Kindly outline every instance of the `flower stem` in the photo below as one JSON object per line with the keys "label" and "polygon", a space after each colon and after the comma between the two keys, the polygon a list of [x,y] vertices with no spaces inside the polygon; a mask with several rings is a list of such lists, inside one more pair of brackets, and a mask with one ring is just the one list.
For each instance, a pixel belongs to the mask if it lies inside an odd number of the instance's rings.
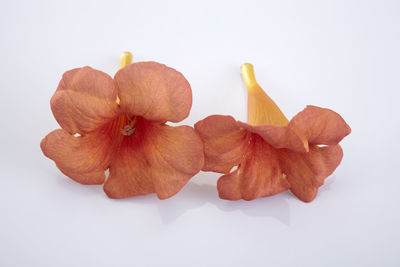
{"label": "flower stem", "polygon": [[256,80],[255,77],[253,65],[249,63],[244,63],[241,67],[241,73],[247,90],[252,90],[254,87],[258,85]]}
{"label": "flower stem", "polygon": [[254,69],[252,64],[248,63],[244,63],[241,67],[241,71],[242,75],[248,94],[248,123],[253,126],[267,124],[279,126],[285,126],[288,124],[288,120],[280,109],[276,104],[263,90],[258,84],[255,78]]}
{"label": "flower stem", "polygon": [[[121,69],[131,64],[133,59],[133,56],[131,52],[123,52],[120,57],[120,69]],[[120,99],[117,95],[116,102],[118,104],[120,104]]]}
{"label": "flower stem", "polygon": [[132,63],[133,57],[132,53],[128,52],[123,52],[120,57],[120,69],[121,69]]}

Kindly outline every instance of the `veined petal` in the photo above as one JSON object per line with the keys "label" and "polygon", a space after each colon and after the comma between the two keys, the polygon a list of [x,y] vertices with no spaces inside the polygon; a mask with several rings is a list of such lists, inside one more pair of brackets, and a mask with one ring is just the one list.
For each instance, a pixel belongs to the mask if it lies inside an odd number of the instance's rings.
{"label": "veined petal", "polygon": [[56,91],[51,100],[51,108],[55,118],[62,128],[71,134],[77,133],[84,134],[96,129],[116,116],[118,106],[116,102],[117,96],[117,90],[113,79],[106,73],[87,67],[78,68],[65,72],[60,82]]}
{"label": "veined petal", "polygon": [[65,170],[59,166],[57,166],[63,174],[67,176],[73,180],[81,184],[88,185],[99,185],[104,183],[105,179],[105,170],[96,170],[91,172],[85,173],[76,173]]}
{"label": "veined petal", "polygon": [[110,166],[110,176],[105,184],[104,189],[108,196],[112,198],[121,198],[156,192],[160,199],[168,198],[179,192],[192,176],[199,172],[204,163],[203,150],[203,143],[192,127],[186,126],[173,127],[169,126],[150,123],[140,118],[137,123],[137,129],[131,138],[125,138],[117,157]]}
{"label": "veined petal", "polygon": [[277,151],[260,137],[255,134],[253,134],[251,138],[251,144],[240,164],[237,170],[220,178],[217,185],[220,198],[224,199],[233,200],[243,199],[248,200],[252,200],[260,197],[264,197],[274,195],[289,189],[289,185],[286,179],[284,179],[279,163]]}
{"label": "veined petal", "polygon": [[155,192],[152,180],[150,174],[150,168],[145,156],[145,152],[144,144],[141,140],[132,138],[124,138],[123,142],[114,157],[110,165],[109,172],[109,176],[103,188],[108,197],[113,198],[123,198],[153,193]]}
{"label": "veined petal", "polygon": [[325,178],[329,176],[337,167],[340,163],[343,156],[343,152],[340,145],[331,145],[333,146],[320,147],[311,145],[309,153],[300,153],[285,149],[278,150],[280,162],[283,171],[286,175],[287,180],[290,184],[290,189],[301,201],[310,202],[316,197],[319,187],[324,183]]}
{"label": "veined petal", "polygon": [[85,184],[101,184],[104,180],[104,172],[108,167],[110,161],[111,145],[112,147],[111,140],[96,132],[83,136],[76,137],[71,135],[66,131],[62,129],[58,129],[48,134],[41,142],[41,148],[45,156],[55,161],[56,164],[63,173],[80,183]]}
{"label": "veined petal", "polygon": [[154,125],[149,136],[149,146],[146,152],[146,157],[152,166],[151,170],[151,174],[156,193],[160,199],[168,198],[177,193],[189,180],[192,177],[200,171],[204,164],[203,143],[192,127],[186,126],[179,126],[177,127]]}
{"label": "veined petal", "polygon": [[204,142],[205,165],[202,169],[204,171],[213,171],[223,173],[229,173],[233,166],[238,165],[246,151],[249,144],[250,135],[244,130],[239,128],[233,117],[229,116],[216,115],[212,115],[196,123],[195,128]]}
{"label": "veined petal", "polygon": [[120,103],[122,110],[130,115],[136,115],[141,116],[150,121],[155,121],[166,122],[164,121],[178,122],[186,118],[189,114],[192,103],[192,95],[191,88],[188,82],[182,74],[174,69],[155,62],[139,62],[127,66],[117,72],[115,77],[119,90]]}
{"label": "veined petal", "polygon": [[239,126],[253,133],[260,135],[264,140],[275,148],[287,148],[295,151],[302,152],[307,152],[309,148],[307,140],[303,134],[294,127],[286,126],[263,125],[257,126],[252,126],[246,123],[238,122]]}
{"label": "veined petal", "polygon": [[305,135],[310,145],[316,144],[320,144],[331,145],[337,144],[346,136],[351,133],[351,129],[340,115],[332,110],[309,105],[304,110],[300,112],[291,120],[289,125],[296,128]]}

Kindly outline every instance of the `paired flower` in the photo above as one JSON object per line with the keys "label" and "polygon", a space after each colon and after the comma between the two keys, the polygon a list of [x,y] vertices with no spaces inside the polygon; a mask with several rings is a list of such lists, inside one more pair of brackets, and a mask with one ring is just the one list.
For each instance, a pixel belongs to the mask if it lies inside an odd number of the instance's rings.
{"label": "paired flower", "polygon": [[[260,197],[270,196],[289,189],[301,200],[307,202],[312,201],[316,196],[318,189],[323,183],[325,178],[331,174],[339,164],[343,155],[342,149],[338,143],[352,131],[340,115],[331,110],[312,106],[308,106],[289,122],[277,105],[267,95],[256,82],[252,65],[247,63],[241,67],[243,77],[248,93],[248,123],[238,122],[232,116],[212,115],[197,123],[194,127],[204,141],[205,164],[201,170],[206,171],[212,171],[226,174],[218,180],[219,196],[224,199],[233,200],[243,199],[250,200]],[[238,166],[236,170],[231,171],[234,166]]]}
{"label": "paired flower", "polygon": [[[110,198],[121,198],[154,193],[161,199],[169,198],[178,192],[199,170],[219,172],[224,174],[218,181],[218,191],[221,198],[231,200],[243,199],[248,200],[273,195],[290,189],[299,199],[308,202],[314,199],[325,178],[333,172],[341,161],[343,154],[339,142],[352,131],[340,115],[331,110],[312,106],[308,106],[289,121],[278,107],[256,82],[252,65],[247,63],[242,66],[242,73],[248,92],[248,123],[237,121],[232,116],[212,115],[196,123],[194,128],[187,126],[169,127],[166,122],[179,122],[188,116],[192,102],[191,87],[182,74],[171,68],[155,62],[142,62],[130,64],[133,56],[125,52],[121,58],[121,68],[113,78],[103,72],[86,67],[66,71],[51,101],[52,111],[61,128],[50,133],[40,143],[44,154],[55,162],[57,166],[65,175],[82,184],[104,184],[104,191]],[[108,169],[109,173],[107,180],[104,172]]]}
{"label": "paired flower", "polygon": [[[154,193],[161,199],[169,198],[175,194],[202,168],[204,160],[202,141],[191,126],[172,127],[164,124],[168,121],[179,122],[188,116],[192,103],[192,95],[190,85],[181,73],[164,65],[154,62],[142,62],[130,64],[132,57],[130,53],[125,53],[121,59],[121,68],[113,79],[107,74],[89,67],[78,68],[65,72],[51,101],[51,108],[56,119],[62,129],[56,130],[47,135],[41,142],[41,147],[44,154],[55,162],[57,166],[65,175],[82,184],[104,184],[104,191],[110,198],[121,198]],[[105,172],[109,168],[109,176],[106,181]]]}

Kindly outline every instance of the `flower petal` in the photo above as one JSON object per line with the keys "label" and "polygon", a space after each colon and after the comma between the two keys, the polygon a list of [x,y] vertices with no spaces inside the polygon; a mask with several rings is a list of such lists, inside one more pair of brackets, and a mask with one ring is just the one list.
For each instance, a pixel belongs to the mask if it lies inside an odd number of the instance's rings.
{"label": "flower petal", "polygon": [[136,123],[137,129],[131,138],[126,138],[123,143],[117,157],[110,166],[110,176],[105,184],[104,189],[108,196],[112,198],[121,198],[151,193],[155,192],[160,199],[168,198],[179,192],[192,176],[199,172],[204,163],[203,150],[203,143],[192,127],[186,126],[173,127],[146,122],[143,118]]}
{"label": "flower petal", "polygon": [[41,148],[45,156],[55,161],[56,164],[63,173],[80,183],[85,184],[101,184],[104,180],[104,172],[108,167],[110,160],[111,140],[106,138],[99,133],[94,133],[78,137],[73,136],[63,129],[59,129],[48,134],[41,142]]}
{"label": "flower petal", "polygon": [[51,100],[51,108],[56,119],[62,128],[71,134],[78,133],[82,134],[87,133],[97,128],[114,117],[117,113],[118,106],[116,102],[117,92],[113,79],[107,74],[89,67],[85,67],[75,69],[65,72],[62,79],[59,84],[57,89]]}
{"label": "flower petal", "polygon": [[299,113],[290,121],[289,125],[296,128],[305,135],[308,140],[309,144],[319,144],[332,145],[337,144],[346,136],[352,132],[350,128],[341,116],[337,113],[329,109],[312,106],[308,105],[304,110]]}
{"label": "flower petal", "polygon": [[283,171],[286,175],[291,187],[290,189],[301,201],[310,202],[315,198],[319,187],[324,184],[324,179],[330,175],[337,167],[340,163],[343,156],[343,152],[340,145],[331,145],[333,146],[320,147],[311,145],[309,153],[299,153],[286,149],[278,150],[281,165]]}
{"label": "flower petal", "polygon": [[57,166],[63,174],[67,176],[73,180],[81,184],[88,185],[99,185],[104,183],[105,179],[105,171],[103,170],[96,170],[92,172],[84,173],[76,173],[65,170],[58,166]]}
{"label": "flower petal", "polygon": [[200,171],[204,164],[203,143],[192,127],[186,126],[173,127],[169,126],[158,126],[151,129],[152,133],[149,138],[153,149],[148,148],[146,155],[147,159],[152,166],[151,171],[154,186],[157,194],[160,199],[164,199],[170,197],[175,194],[187,183],[189,179]]}
{"label": "flower petal", "polygon": [[198,132],[204,143],[205,163],[202,169],[204,171],[213,171],[223,173],[229,173],[233,166],[238,165],[248,147],[250,135],[244,130],[239,128],[234,118],[230,116],[212,115],[196,123],[195,126],[196,131]]}
{"label": "flower petal", "polygon": [[283,178],[278,158],[277,150],[264,141],[261,137],[253,134],[251,139],[251,143],[250,147],[246,153],[237,170],[232,173],[222,176],[218,181],[218,185],[217,185],[220,198],[231,200],[236,200],[240,199],[251,200],[261,197],[271,196],[287,190],[289,187],[287,180]]}
{"label": "flower petal", "polygon": [[111,162],[109,170],[109,176],[103,188],[108,197],[113,198],[124,198],[134,196],[150,194],[155,192],[152,180],[151,180],[149,163],[146,161],[144,144],[138,139],[124,138],[123,143]]}
{"label": "flower petal", "polygon": [[281,126],[267,125],[253,126],[242,122],[238,122],[238,125],[243,128],[262,137],[265,141],[271,145],[276,148],[287,148],[295,151],[302,152],[308,152],[308,144],[307,140],[302,133],[295,128],[288,126]]}
{"label": "flower petal", "polygon": [[120,105],[124,112],[130,115],[138,115],[152,121],[156,121],[165,122],[165,121],[178,122],[186,118],[189,114],[192,103],[192,95],[191,88],[188,82],[182,74],[174,69],[155,62],[139,62],[127,66],[116,73],[115,78],[119,89]]}

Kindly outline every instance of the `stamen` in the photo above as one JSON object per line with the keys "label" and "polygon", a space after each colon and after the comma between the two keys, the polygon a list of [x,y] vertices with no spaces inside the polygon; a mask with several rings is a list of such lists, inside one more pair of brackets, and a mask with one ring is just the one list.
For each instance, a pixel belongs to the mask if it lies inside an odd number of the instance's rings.
{"label": "stamen", "polygon": [[134,127],[136,123],[136,117],[132,118],[134,119],[128,118],[130,122],[128,125],[126,125],[121,129],[120,130],[122,134],[123,135],[128,136],[132,135],[135,132],[136,128]]}
{"label": "stamen", "polygon": [[128,136],[132,135],[135,131],[136,130],[133,126],[129,125],[124,126],[121,130],[121,133],[126,136]]}

